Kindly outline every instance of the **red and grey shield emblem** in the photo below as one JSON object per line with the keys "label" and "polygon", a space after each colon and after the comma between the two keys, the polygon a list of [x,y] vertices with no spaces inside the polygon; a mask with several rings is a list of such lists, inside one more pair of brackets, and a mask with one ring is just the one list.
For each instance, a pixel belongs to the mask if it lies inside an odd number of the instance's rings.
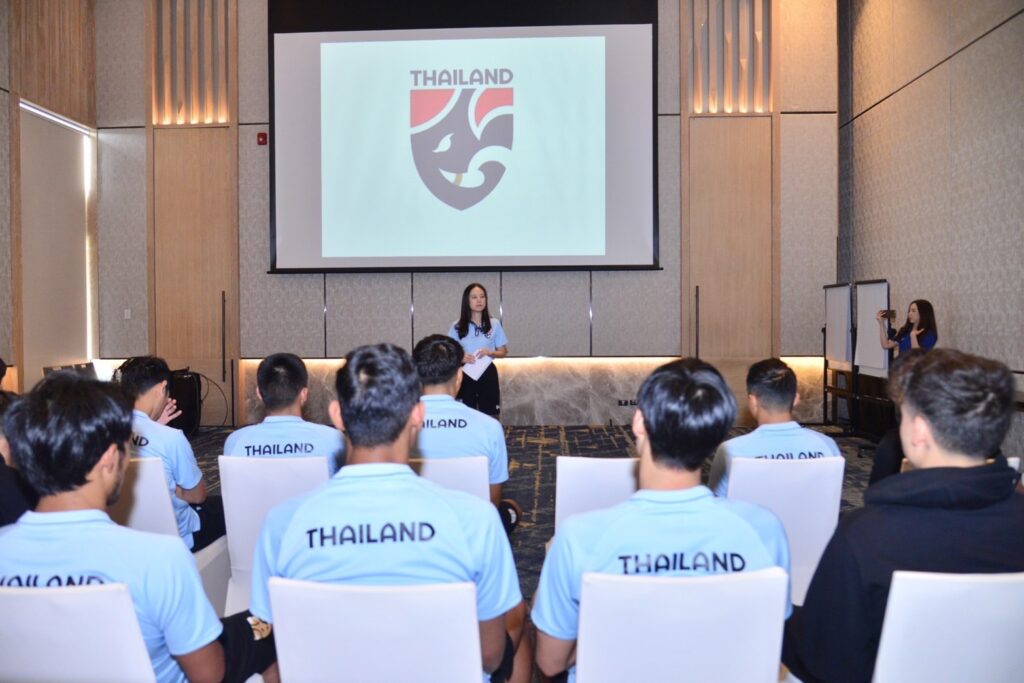
{"label": "red and grey shield emblem", "polygon": [[452,88],[414,89],[410,91],[411,142],[414,162],[420,178],[431,193],[444,203],[458,210],[464,210],[477,204],[491,193],[504,175],[507,166],[500,159],[505,159],[512,147],[513,133],[513,87],[482,87],[478,88]]}

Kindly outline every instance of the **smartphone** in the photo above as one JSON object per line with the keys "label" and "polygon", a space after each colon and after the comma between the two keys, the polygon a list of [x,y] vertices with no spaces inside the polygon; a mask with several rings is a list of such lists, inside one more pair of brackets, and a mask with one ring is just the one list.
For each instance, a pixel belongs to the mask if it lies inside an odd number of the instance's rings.
{"label": "smartphone", "polygon": [[887,318],[890,320],[895,320],[896,318],[896,311],[892,309],[888,309],[890,310],[886,310],[883,317]]}

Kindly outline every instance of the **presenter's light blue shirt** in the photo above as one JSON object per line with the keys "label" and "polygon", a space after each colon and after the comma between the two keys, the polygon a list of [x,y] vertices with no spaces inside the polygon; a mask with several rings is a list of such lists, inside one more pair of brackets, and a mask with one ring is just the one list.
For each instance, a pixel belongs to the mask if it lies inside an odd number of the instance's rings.
{"label": "presenter's light blue shirt", "polygon": [[469,582],[476,583],[478,620],[485,621],[502,615],[522,600],[511,550],[495,507],[487,502],[461,492],[445,489],[417,476],[407,465],[391,464],[345,465],[333,478],[310,493],[284,502],[271,510],[264,523],[254,556],[251,612],[264,621],[272,622],[267,581],[273,576],[336,584],[399,585]]}
{"label": "presenter's light blue shirt", "polygon": [[490,484],[501,484],[508,480],[508,454],[502,426],[496,419],[469,407],[447,395],[425,395],[420,399],[426,407],[423,428],[419,431],[417,446],[419,456],[426,459],[474,456],[485,455],[488,459]]}
{"label": "presenter's light blue shirt", "polygon": [[565,521],[556,535],[544,563],[531,618],[540,631],[559,639],[573,640],[577,639],[582,576],[586,572],[639,576],[704,575],[756,570],[777,566],[789,571],[790,563],[788,543],[781,523],[769,510],[753,504],[716,498],[708,488],[701,486],[689,489],[669,491],[639,490],[626,501],[610,508],[570,517]]}
{"label": "presenter's light blue shirt", "polygon": [[15,524],[0,528],[0,586],[49,587],[119,583],[126,584],[131,594],[142,635],[158,681],[162,683],[185,683],[186,677],[174,657],[194,652],[215,640],[221,634],[222,626],[206,596],[192,554],[174,537],[137,531],[117,525],[102,511],[94,510],[44,513],[26,512]]}
{"label": "presenter's light blue shirt", "polygon": [[236,430],[226,439],[223,454],[232,456],[267,457],[295,457],[326,456],[330,473],[336,472],[343,456],[344,444],[341,432],[332,427],[307,421],[297,416],[267,416],[262,422]]}
{"label": "presenter's light blue shirt", "polygon": [[133,410],[132,453],[134,457],[159,457],[163,462],[165,474],[173,507],[177,521],[180,535],[190,549],[194,546],[192,534],[200,529],[200,521],[198,515],[187,502],[175,495],[175,487],[180,486],[185,490],[196,488],[202,479],[202,473],[198,467],[192,448],[182,431],[155,422],[146,414],[138,410]]}
{"label": "presenter's light blue shirt", "polygon": [[482,329],[472,322],[468,323],[468,331],[465,337],[460,338],[456,329],[457,321],[453,323],[447,335],[460,343],[466,353],[472,354],[480,349],[485,348],[493,351],[508,344],[507,337],[499,320],[495,318],[490,318],[491,328],[490,333],[484,333]]}
{"label": "presenter's light blue shirt", "polygon": [[730,467],[732,459],[739,457],[779,460],[798,460],[840,456],[841,452],[835,441],[829,437],[814,430],[801,427],[795,420],[782,423],[762,425],[748,433],[729,440],[720,445],[714,458],[709,476],[709,485],[719,497],[724,497],[727,493]]}

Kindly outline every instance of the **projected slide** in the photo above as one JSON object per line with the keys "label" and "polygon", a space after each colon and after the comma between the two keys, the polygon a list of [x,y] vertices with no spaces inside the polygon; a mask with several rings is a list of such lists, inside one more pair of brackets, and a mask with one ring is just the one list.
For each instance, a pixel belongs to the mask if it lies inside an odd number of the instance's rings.
{"label": "projected slide", "polygon": [[274,34],[273,270],[521,268],[540,267],[655,267],[657,250],[653,96],[653,28],[650,24],[520,27]]}
{"label": "projected slide", "polygon": [[321,45],[322,255],[327,257],[578,254],[605,254],[605,90],[604,37],[579,37],[353,43],[330,43]]}

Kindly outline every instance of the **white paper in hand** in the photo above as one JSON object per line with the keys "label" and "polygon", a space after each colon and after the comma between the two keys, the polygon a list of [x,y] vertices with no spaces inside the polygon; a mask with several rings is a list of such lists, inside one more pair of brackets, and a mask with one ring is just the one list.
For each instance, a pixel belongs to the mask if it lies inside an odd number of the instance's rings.
{"label": "white paper in hand", "polygon": [[491,356],[482,356],[484,357],[479,357],[472,363],[463,365],[462,369],[465,375],[476,381],[478,380],[483,373],[491,364],[493,362]]}

